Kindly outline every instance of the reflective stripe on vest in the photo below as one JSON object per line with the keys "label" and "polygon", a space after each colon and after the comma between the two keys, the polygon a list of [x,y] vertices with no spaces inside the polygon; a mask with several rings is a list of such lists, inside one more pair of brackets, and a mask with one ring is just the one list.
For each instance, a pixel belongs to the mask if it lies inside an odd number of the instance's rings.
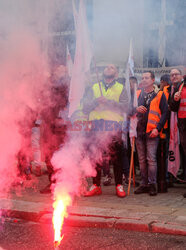
{"label": "reflective stripe on vest", "polygon": [[[95,83],[92,88],[93,89],[94,97],[95,99],[99,97],[101,97],[100,87],[99,86],[101,86],[101,89],[104,97],[109,100],[113,100],[119,103],[119,99],[123,89],[123,85],[116,81],[114,85],[107,89],[107,92],[102,82],[99,84],[100,83]],[[90,121],[94,120],[98,120],[100,119],[117,121],[118,122],[123,121],[123,115],[115,111],[112,111],[108,109],[104,109],[103,106],[104,105],[100,105],[96,107],[95,110],[91,111],[89,115],[89,119]]]}
{"label": "reflective stripe on vest", "polygon": [[186,102],[186,98],[182,99],[181,99],[180,103],[182,103]]}
{"label": "reflective stripe on vest", "polygon": [[149,110],[149,113],[159,117],[160,119],[160,114],[156,111],[152,110]]}
{"label": "reflective stripe on vest", "polygon": [[[186,86],[184,86],[181,93],[181,97],[178,113],[178,118],[186,118]],[[179,91],[181,87],[181,86],[180,84]]]}

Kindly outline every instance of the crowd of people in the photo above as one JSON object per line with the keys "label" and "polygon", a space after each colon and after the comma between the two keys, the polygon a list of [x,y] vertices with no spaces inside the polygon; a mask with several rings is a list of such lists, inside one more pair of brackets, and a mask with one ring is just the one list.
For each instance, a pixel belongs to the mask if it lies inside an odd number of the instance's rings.
{"label": "crowd of people", "polygon": [[[93,178],[91,187],[83,194],[87,197],[102,194],[101,183],[102,170],[105,177],[104,184],[108,186],[111,182],[110,164],[112,165],[114,174],[116,195],[122,198],[126,196],[123,183],[124,179],[127,184],[129,179],[130,153],[131,148],[129,134],[130,121],[131,117],[137,117],[137,136],[135,140],[136,151],[134,155],[135,166],[139,164],[141,179],[139,186],[135,189],[134,194],[148,193],[151,196],[155,196],[159,192],[167,192],[167,187],[171,185],[173,177],[169,172],[169,161],[176,162],[176,157],[174,150],[170,151],[171,133],[174,124],[174,134],[175,132],[175,126],[178,124],[180,144],[182,176],[182,182],[186,181],[186,80],[183,76],[181,70],[176,68],[171,69],[170,74],[163,75],[160,79],[159,89],[155,83],[155,76],[153,72],[149,71],[142,72],[141,81],[139,84],[135,76],[130,77],[131,95],[129,99],[124,81],[118,78],[118,71],[116,65],[110,64],[104,68],[102,80],[89,86],[85,91],[80,107],[74,113],[71,118],[74,121],[90,121],[91,127],[85,134],[89,138],[87,147],[87,154],[96,170],[96,176]],[[68,104],[69,78],[66,71],[61,73],[66,67],[61,66],[61,72],[59,67],[51,77],[51,101],[52,105],[48,108],[41,110],[39,117],[42,122],[38,124],[36,118],[34,126],[42,126],[42,130],[41,134],[44,153],[44,160],[47,166],[50,184],[40,192],[43,193],[49,193],[52,182],[53,167],[50,160],[53,153],[65,142],[66,131],[68,128],[64,121],[67,117]],[[100,152],[102,157],[96,160],[95,152],[93,148]],[[133,104],[135,95],[137,95],[137,108]],[[186,193],[182,195],[186,198]]]}
{"label": "crowd of people", "polygon": [[[141,182],[139,186],[134,192],[136,194],[147,193],[151,196],[157,195],[157,192],[167,192],[167,185],[171,185],[172,178],[168,173],[168,162],[170,159],[175,161],[175,159],[170,157],[169,145],[171,121],[172,111],[177,112],[178,120],[179,133],[182,150],[183,162],[182,160],[183,176],[183,180],[186,180],[185,175],[186,171],[185,164],[185,141],[184,137],[186,128],[185,124],[186,112],[186,106],[185,97],[186,85],[180,70],[175,68],[170,71],[170,75],[165,75],[160,78],[160,90],[155,84],[155,76],[153,72],[147,71],[142,74],[141,81],[137,89],[138,106],[131,108],[134,95],[133,85],[138,82],[135,77],[130,77],[131,89],[131,103],[128,102],[125,86],[118,82],[118,73],[117,68],[113,65],[108,65],[104,70],[103,75],[103,79],[100,83],[95,83],[87,92],[83,102],[83,112],[88,115],[90,121],[104,121],[105,125],[109,123],[109,131],[111,132],[109,136],[108,151],[114,172],[116,189],[116,196],[123,197],[127,196],[123,188],[122,175],[126,175],[126,179],[128,179],[129,169],[129,164],[126,163],[125,150],[125,144],[122,139],[122,135],[123,131],[116,131],[113,134],[113,123],[123,121],[125,112],[127,112],[129,117],[136,114],[137,118],[137,132],[136,145],[141,177]],[[97,176],[93,178],[93,184],[84,196],[91,196],[98,195],[102,193],[100,182],[102,165],[99,161],[96,165]],[[98,141],[94,141],[98,146],[99,136]]]}

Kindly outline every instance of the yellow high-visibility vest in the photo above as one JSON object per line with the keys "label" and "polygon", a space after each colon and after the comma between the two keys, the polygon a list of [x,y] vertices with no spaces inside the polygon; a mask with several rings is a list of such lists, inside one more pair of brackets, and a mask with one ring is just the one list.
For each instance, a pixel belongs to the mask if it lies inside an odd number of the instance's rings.
{"label": "yellow high-visibility vest", "polygon": [[[101,86],[102,93],[105,98],[109,100],[113,100],[118,103],[119,103],[119,99],[121,94],[123,90],[123,85],[116,81],[114,85],[107,89],[107,92],[102,82],[98,83],[95,83],[92,88],[93,89],[94,97],[95,99],[102,96],[101,95],[100,86]],[[89,117],[89,119],[90,121],[95,120],[100,120],[100,119],[116,121],[118,122],[123,121],[123,116],[120,112],[109,110],[109,108],[107,109],[103,108],[103,106],[102,105],[98,105],[94,110],[90,112]]]}

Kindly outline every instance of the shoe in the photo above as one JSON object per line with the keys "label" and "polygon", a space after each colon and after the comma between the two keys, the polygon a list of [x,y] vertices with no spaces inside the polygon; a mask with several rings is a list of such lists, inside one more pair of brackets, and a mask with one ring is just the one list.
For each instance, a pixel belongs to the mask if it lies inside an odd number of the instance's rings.
{"label": "shoe", "polygon": [[134,192],[134,194],[138,194],[147,193],[149,192],[149,187],[147,186],[142,185],[138,187]]}
{"label": "shoe", "polygon": [[126,194],[122,185],[118,184],[116,187],[116,195],[121,198],[125,197],[126,195]]}
{"label": "shoe", "polygon": [[[129,179],[127,178],[125,179],[124,180],[124,185],[128,185],[129,183]],[[138,187],[140,185],[139,182],[135,181],[135,186]],[[133,185],[133,179],[131,179],[131,185]]]}
{"label": "shoe", "polygon": [[156,196],[157,194],[156,185],[154,184],[150,184],[149,187],[149,195],[152,196]]}
{"label": "shoe", "polygon": [[39,193],[44,194],[50,194],[51,192],[51,184],[50,184],[48,185],[43,189],[39,191],[41,192]]}
{"label": "shoe", "polygon": [[102,193],[101,187],[96,185],[97,184],[93,184],[90,188],[89,191],[87,191],[84,195],[84,197],[88,197],[97,195],[101,195]]}
{"label": "shoe", "polygon": [[186,198],[186,193],[185,194],[184,192],[183,197]]}
{"label": "shoe", "polygon": [[104,178],[103,183],[104,186],[108,186],[111,185],[112,177],[110,175],[106,175]]}

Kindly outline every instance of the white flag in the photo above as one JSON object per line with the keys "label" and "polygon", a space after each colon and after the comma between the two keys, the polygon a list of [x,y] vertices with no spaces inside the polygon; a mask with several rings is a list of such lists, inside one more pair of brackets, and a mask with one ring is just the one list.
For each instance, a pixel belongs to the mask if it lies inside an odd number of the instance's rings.
{"label": "white flag", "polygon": [[[69,116],[71,116],[73,112],[77,109],[83,96],[85,88],[87,72],[89,73],[92,56],[92,49],[90,40],[88,27],[86,15],[86,12],[83,0],[80,0],[79,7],[79,11],[73,10],[75,11],[74,15],[76,31],[76,48],[73,68],[70,86],[69,100],[70,104],[69,109]],[[74,7],[75,9],[75,5],[73,5]]]}
{"label": "white flag", "polygon": [[130,103],[131,97],[130,83],[129,80],[130,76],[133,76],[134,74],[134,63],[133,54],[132,39],[130,40],[129,55],[126,69],[125,76],[126,80],[125,85],[127,92],[129,101]]}
{"label": "white flag", "polygon": [[[137,137],[137,120],[138,122],[137,117],[135,113],[131,118],[130,116],[130,122],[129,137],[131,138],[133,137]],[[136,91],[137,93],[137,87],[135,83],[134,88],[134,95],[133,106],[134,108],[138,106],[137,96]]]}
{"label": "white flag", "polygon": [[69,50],[68,46],[67,44],[66,58],[66,64],[68,72],[68,74],[71,78],[72,76],[73,64]]}
{"label": "white flag", "polygon": [[[129,55],[126,70],[126,75],[125,73],[126,79],[126,84],[125,84],[127,92],[129,99],[129,103],[131,100],[131,91],[129,78],[132,76],[134,76],[134,62],[133,53],[132,38],[130,41]],[[137,137],[137,131],[136,133],[137,124],[137,120],[136,113],[134,116],[130,117],[129,138],[130,136],[130,138],[134,137]],[[137,92],[137,87],[135,83],[134,88],[134,92],[133,107],[137,107],[138,105],[137,97],[136,90]]]}

